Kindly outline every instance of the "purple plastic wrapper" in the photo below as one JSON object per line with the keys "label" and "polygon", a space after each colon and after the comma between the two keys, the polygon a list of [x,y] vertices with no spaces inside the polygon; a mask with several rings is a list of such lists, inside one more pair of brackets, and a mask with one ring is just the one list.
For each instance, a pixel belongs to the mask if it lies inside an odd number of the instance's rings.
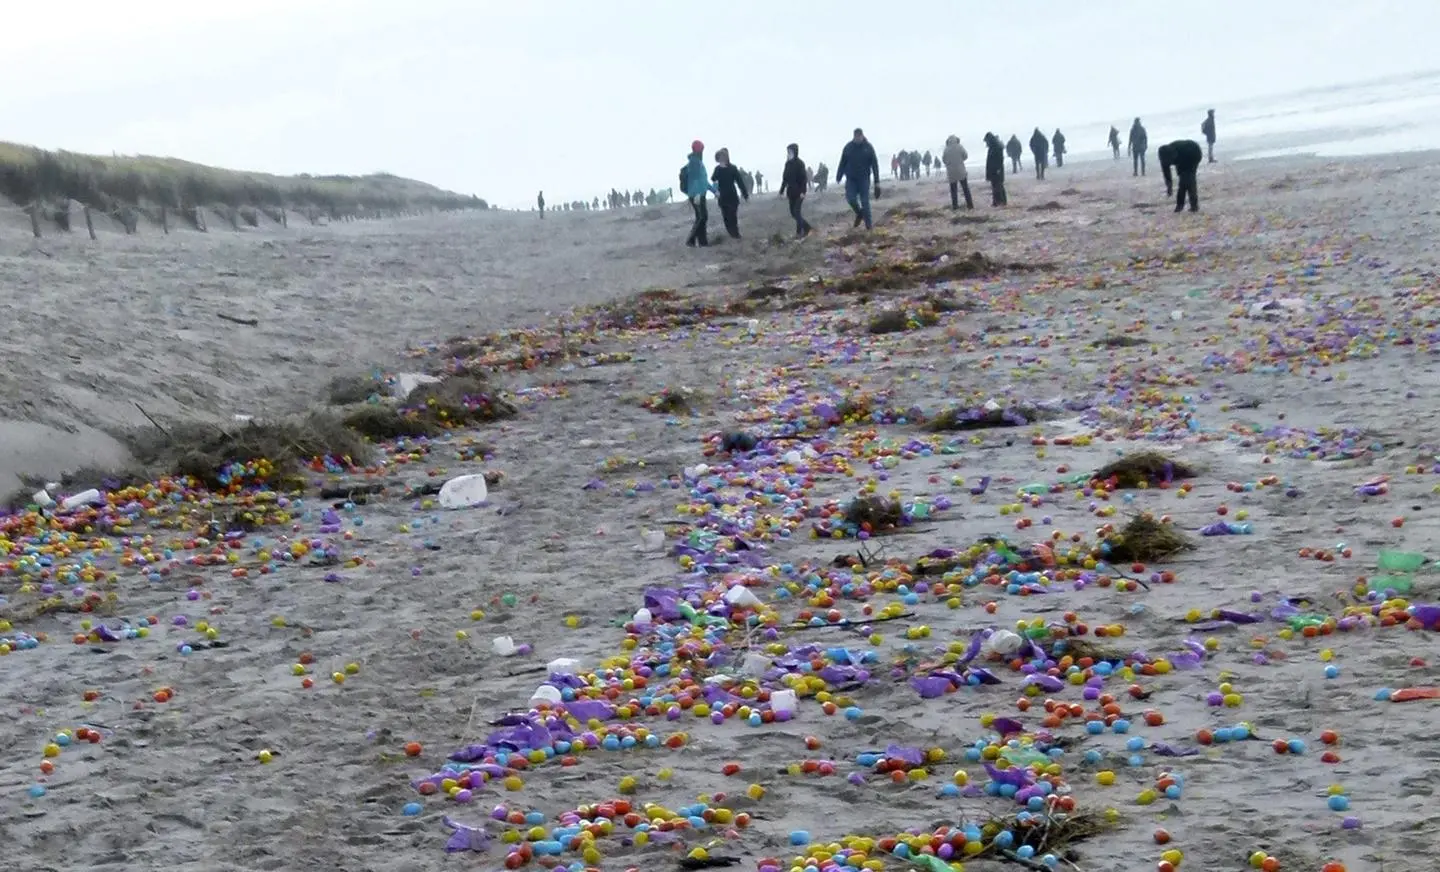
{"label": "purple plastic wrapper", "polygon": [[445,853],[452,853],[468,851],[481,852],[488,850],[490,837],[483,827],[460,824],[452,820],[448,815],[441,819],[444,825],[454,830],[445,846]]}
{"label": "purple plastic wrapper", "polygon": [[903,760],[913,766],[917,766],[924,762],[924,752],[917,747],[901,746],[894,744],[889,744],[884,752],[886,758]]}
{"label": "purple plastic wrapper", "polygon": [[909,685],[917,691],[922,698],[928,699],[937,698],[948,692],[954,685],[946,678],[934,676],[918,676],[910,679]]}

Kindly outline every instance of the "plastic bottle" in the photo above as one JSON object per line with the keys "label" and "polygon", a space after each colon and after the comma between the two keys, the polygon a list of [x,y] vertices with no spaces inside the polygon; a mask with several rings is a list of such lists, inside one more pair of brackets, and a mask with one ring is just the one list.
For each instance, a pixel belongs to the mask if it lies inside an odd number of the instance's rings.
{"label": "plastic bottle", "polygon": [[104,500],[99,490],[92,488],[65,498],[60,504],[61,510],[67,512],[72,511],[82,506],[103,504]]}

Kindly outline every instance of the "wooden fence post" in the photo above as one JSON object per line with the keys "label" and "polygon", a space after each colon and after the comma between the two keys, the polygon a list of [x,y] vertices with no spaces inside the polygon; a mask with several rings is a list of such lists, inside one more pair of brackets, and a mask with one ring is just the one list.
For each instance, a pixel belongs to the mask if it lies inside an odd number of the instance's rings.
{"label": "wooden fence post", "polygon": [[92,241],[96,240],[96,232],[94,228],[90,207],[87,205],[83,207],[83,214],[89,237]]}
{"label": "wooden fence post", "polygon": [[42,234],[39,218],[39,206],[38,202],[32,202],[28,209],[30,216],[33,236],[37,239],[41,238]]}

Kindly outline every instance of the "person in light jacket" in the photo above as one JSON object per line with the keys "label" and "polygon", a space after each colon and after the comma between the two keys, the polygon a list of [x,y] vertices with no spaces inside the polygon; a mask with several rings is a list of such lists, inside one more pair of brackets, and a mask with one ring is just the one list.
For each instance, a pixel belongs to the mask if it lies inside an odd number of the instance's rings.
{"label": "person in light jacket", "polygon": [[959,209],[959,193],[963,191],[967,210],[973,210],[973,200],[969,186],[966,165],[968,154],[957,136],[952,135],[947,138],[945,148],[942,154],[942,161],[946,169],[953,211]]}
{"label": "person in light jacket", "polygon": [[686,245],[692,247],[708,247],[708,218],[707,195],[717,190],[708,177],[703,161],[704,145],[699,139],[692,143],[692,147],[685,168],[683,189],[692,206],[694,221]]}

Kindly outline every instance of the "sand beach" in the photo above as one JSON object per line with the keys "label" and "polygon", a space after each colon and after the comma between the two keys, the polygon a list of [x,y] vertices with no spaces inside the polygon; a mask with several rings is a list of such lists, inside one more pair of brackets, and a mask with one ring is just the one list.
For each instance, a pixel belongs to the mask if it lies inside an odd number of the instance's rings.
{"label": "sand beach", "polygon": [[[1135,180],[1126,162],[1094,161],[1010,180],[1010,206],[951,212],[939,178],[887,184],[873,233],[853,232],[837,192],[811,201],[815,236],[795,244],[782,200],[756,197],[740,216],[746,240],[686,251],[684,205],[601,214],[471,213],[237,232],[29,235],[28,225],[0,224],[0,282],[10,293],[0,391],[0,483],[125,463],[115,431],[204,421],[227,430],[323,406],[335,378],[479,372],[516,415],[432,438],[382,442],[355,468],[334,458],[305,468],[299,494],[242,477],[224,494],[179,479],[115,490],[98,508],[0,517],[1,830],[16,868],[164,870],[665,869],[808,869],[1359,870],[1424,867],[1434,831],[1428,764],[1440,718],[1430,694],[1439,625],[1431,563],[1380,571],[1381,553],[1434,555],[1440,471],[1436,232],[1440,153],[1358,158],[1258,160],[1201,167],[1201,214],[1173,214],[1158,173]],[[454,476],[482,473],[492,482],[484,505],[444,510],[434,489]],[[1141,481],[1095,473],[1148,452],[1164,455]],[[1160,535],[1185,541],[1152,557],[1126,554]]]}

